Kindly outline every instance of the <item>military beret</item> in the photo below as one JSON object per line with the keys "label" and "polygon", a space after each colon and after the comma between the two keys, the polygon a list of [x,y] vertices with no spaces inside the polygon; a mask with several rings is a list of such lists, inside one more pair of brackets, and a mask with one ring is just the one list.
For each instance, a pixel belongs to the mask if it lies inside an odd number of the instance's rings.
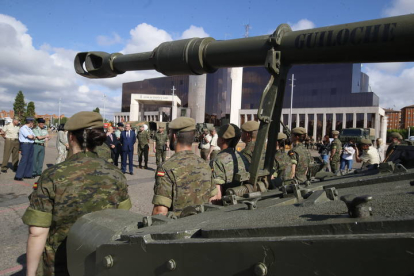
{"label": "military beret", "polygon": [[72,131],[80,129],[91,128],[102,128],[103,126],[103,119],[101,115],[99,113],[95,112],[86,111],[82,111],[75,114],[71,117],[69,119],[66,123],[65,126],[65,130]]}
{"label": "military beret", "polygon": [[139,128],[145,128],[144,124],[140,125],[139,124]]}
{"label": "military beret", "polygon": [[246,132],[250,132],[258,130],[260,125],[259,122],[255,121],[249,121],[245,123],[241,126],[241,129]]}
{"label": "military beret", "polygon": [[365,139],[361,139],[361,144],[372,145],[372,144],[371,140],[367,139],[363,138]]}
{"label": "military beret", "polygon": [[339,131],[333,130],[332,133],[334,135],[339,135]]}
{"label": "military beret", "polygon": [[218,131],[218,136],[223,138],[226,139],[230,139],[235,137],[238,136],[240,137],[240,130],[236,125],[232,124],[228,124],[221,126],[219,130]]}
{"label": "military beret", "polygon": [[169,124],[169,128],[175,130],[181,131],[183,132],[192,131],[196,129],[195,126],[195,120],[191,118],[187,117],[180,117],[175,119]]}
{"label": "military beret", "polygon": [[37,121],[39,123],[45,123],[45,120],[42,118],[38,118]]}
{"label": "military beret", "polygon": [[203,131],[204,132],[208,131],[208,128],[204,128],[202,129]]}
{"label": "military beret", "polygon": [[164,129],[165,127],[161,125],[160,124],[159,129]]}
{"label": "military beret", "polygon": [[116,126],[120,127],[124,127],[124,124],[120,122],[116,124],[118,125]]}
{"label": "military beret", "polygon": [[301,127],[297,127],[297,128],[292,129],[291,133],[294,134],[300,134],[298,135],[306,134],[307,132],[305,128]]}
{"label": "military beret", "polygon": [[404,138],[397,132],[392,132],[389,136],[392,138],[396,138],[401,140]]}
{"label": "military beret", "polygon": [[279,132],[277,136],[277,140],[280,140],[287,139],[287,135],[282,132]]}
{"label": "military beret", "polygon": [[34,120],[34,118],[30,117],[28,117],[24,120],[27,122],[35,121]]}

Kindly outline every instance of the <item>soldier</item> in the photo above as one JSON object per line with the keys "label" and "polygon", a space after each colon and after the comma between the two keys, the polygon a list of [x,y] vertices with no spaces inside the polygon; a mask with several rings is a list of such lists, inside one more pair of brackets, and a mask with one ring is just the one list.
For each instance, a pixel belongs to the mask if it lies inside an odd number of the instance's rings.
{"label": "soldier", "polygon": [[210,143],[212,139],[212,137],[209,133],[208,129],[207,128],[203,128],[203,132],[200,136],[199,138],[200,144],[200,154],[201,158],[207,161],[210,150]]}
{"label": "soldier", "polygon": [[144,156],[145,169],[148,169],[148,156],[150,135],[148,131],[144,130],[144,126],[142,125],[141,125],[137,134],[138,144],[138,158],[139,168],[142,169],[142,158],[143,154]]}
{"label": "soldier", "polygon": [[306,129],[302,127],[298,127],[291,130],[292,135],[292,144],[293,148],[287,153],[292,160],[292,169],[290,177],[292,179],[296,179],[300,184],[305,183],[309,180],[307,176],[309,168],[312,162],[312,158],[310,152],[304,147],[303,143],[306,137]]}
{"label": "soldier", "polygon": [[[121,135],[121,133],[124,129],[124,124],[120,122],[117,124],[118,128],[117,128],[114,133],[119,142],[120,141]],[[119,156],[122,156],[122,146],[120,142],[116,144],[117,150],[114,155],[114,159],[119,160]]]}
{"label": "soldier", "polygon": [[33,172],[33,177],[40,176],[42,172],[45,153],[45,143],[49,140],[50,136],[48,135],[48,131],[46,126],[45,125],[45,121],[42,117],[37,120],[38,126],[32,130],[35,136],[34,147],[34,151]]}
{"label": "soldier", "polygon": [[[274,172],[273,176],[278,179],[277,183],[280,183],[287,179],[290,179],[291,175],[292,165],[292,161],[285,151],[285,142],[287,138],[286,134],[280,132],[277,137],[276,148],[275,161],[274,168],[275,172]],[[275,185],[278,186],[280,185]]]}
{"label": "soldier", "polygon": [[2,165],[1,172],[6,173],[8,168],[8,162],[11,154],[12,156],[12,165],[13,171],[17,170],[19,159],[19,141],[18,137],[19,133],[19,120],[16,118],[14,118],[13,121],[4,127],[2,135],[5,140]]}
{"label": "soldier", "polygon": [[164,132],[164,126],[159,126],[159,130],[158,131],[155,135],[154,137],[153,150],[156,155],[156,163],[158,167],[162,162],[164,162],[166,158],[166,151],[168,151],[169,150],[168,145],[168,137],[167,133]]}
{"label": "soldier", "polygon": [[218,189],[218,193],[217,200],[221,199],[221,195],[229,188],[238,186],[240,183],[234,179],[235,173],[246,173],[249,169],[249,163],[245,156],[237,152],[235,148],[240,139],[241,135],[240,129],[235,124],[227,124],[219,128],[218,135],[218,144],[221,149],[216,158],[209,163],[213,171],[213,182]]}
{"label": "soldier", "polygon": [[79,112],[71,117],[64,127],[69,131],[69,143],[72,154],[67,160],[51,167],[43,172],[37,184],[33,185],[33,191],[29,198],[30,204],[23,216],[22,220],[29,228],[29,233],[27,251],[27,275],[68,275],[66,256],[66,238],[69,230],[79,217],[92,212],[109,208],[130,209],[131,203],[128,195],[127,184],[125,177],[120,170],[97,156],[93,151],[95,147],[102,144],[105,139],[101,114],[94,112]]}
{"label": "soldier", "polygon": [[33,143],[34,143],[35,136],[32,130],[34,123],[34,119],[29,117],[30,118],[26,118],[26,124],[20,128],[19,132],[19,136],[20,148],[22,157],[18,166],[14,180],[19,181],[23,181],[23,177],[29,179],[34,178],[32,175],[33,171],[33,161],[34,147]]}
{"label": "soldier", "polygon": [[211,180],[211,170],[208,164],[202,159],[192,152],[192,144],[194,140],[195,132],[195,123],[194,119],[185,117],[179,117],[171,122],[169,126],[170,130],[169,137],[171,150],[175,150],[175,154],[169,159],[158,166],[157,172],[155,177],[154,196],[152,202],[154,206],[152,213],[154,215],[158,214],[167,215],[170,210],[174,215],[179,216],[186,207],[207,203],[217,192]]}
{"label": "soldier", "polygon": [[340,164],[341,154],[342,144],[340,140],[338,139],[339,133],[340,132],[335,130],[331,132],[334,139],[331,144],[331,145],[330,165],[332,173],[337,174],[337,176],[340,172]]}
{"label": "soldier", "polygon": [[253,152],[258,131],[260,125],[258,122],[254,121],[249,121],[245,123],[241,126],[242,132],[241,139],[246,145],[245,147],[240,153],[245,156],[249,163],[251,163]]}
{"label": "soldier", "polygon": [[394,149],[394,146],[401,144],[401,142],[403,139],[403,137],[397,132],[393,132],[389,135],[391,142],[388,147],[385,156],[385,160],[387,160],[387,159]]}

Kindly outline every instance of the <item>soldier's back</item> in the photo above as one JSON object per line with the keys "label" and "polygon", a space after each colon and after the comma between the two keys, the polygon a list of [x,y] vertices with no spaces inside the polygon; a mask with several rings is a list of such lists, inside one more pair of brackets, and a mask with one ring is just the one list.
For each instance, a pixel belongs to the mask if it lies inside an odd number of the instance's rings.
{"label": "soldier's back", "polygon": [[299,143],[291,149],[288,154],[293,161],[296,165],[295,174],[295,179],[296,179],[301,183],[306,182],[307,178],[306,174],[312,161],[312,159],[311,155],[309,151],[302,143]]}

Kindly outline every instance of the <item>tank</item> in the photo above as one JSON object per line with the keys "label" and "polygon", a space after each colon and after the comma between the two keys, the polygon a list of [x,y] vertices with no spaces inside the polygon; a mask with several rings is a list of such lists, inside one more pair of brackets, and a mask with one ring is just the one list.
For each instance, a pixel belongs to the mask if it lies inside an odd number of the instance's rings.
{"label": "tank", "polygon": [[[97,52],[85,52],[77,54],[74,64],[77,73],[87,78],[108,78],[133,70],[156,70],[166,75],[213,73],[217,68],[255,66],[263,66],[269,71],[269,82],[263,93],[257,115],[260,125],[249,173],[235,176],[244,184],[227,191],[222,206],[208,204],[188,207],[179,218],[172,216],[146,216],[120,210],[106,210],[89,214],[79,219],[70,230],[67,241],[68,264],[70,275],[414,275],[414,146],[397,146],[390,157],[378,167],[338,178],[328,174],[315,176],[306,186],[288,182],[277,188],[272,187],[270,179],[275,151],[276,136],[279,131],[285,83],[290,66],[296,64],[380,62],[403,62],[414,61],[414,15],[407,15],[293,32],[288,25],[282,24],[270,35],[222,41],[217,41],[212,38],[195,38],[162,43],[151,52],[126,55]],[[266,147],[265,163],[260,166],[261,154]]]}

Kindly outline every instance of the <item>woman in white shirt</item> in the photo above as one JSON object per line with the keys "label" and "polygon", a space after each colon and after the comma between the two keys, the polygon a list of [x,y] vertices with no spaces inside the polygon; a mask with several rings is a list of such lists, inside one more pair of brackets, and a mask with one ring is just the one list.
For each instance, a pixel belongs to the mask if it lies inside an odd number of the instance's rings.
{"label": "woman in white shirt", "polygon": [[[352,140],[349,143],[345,144],[343,148],[343,152],[341,156],[341,160],[340,169],[342,175],[345,170],[345,173],[352,171],[353,162],[355,151],[355,146]],[[346,166],[346,170],[345,168]]]}

